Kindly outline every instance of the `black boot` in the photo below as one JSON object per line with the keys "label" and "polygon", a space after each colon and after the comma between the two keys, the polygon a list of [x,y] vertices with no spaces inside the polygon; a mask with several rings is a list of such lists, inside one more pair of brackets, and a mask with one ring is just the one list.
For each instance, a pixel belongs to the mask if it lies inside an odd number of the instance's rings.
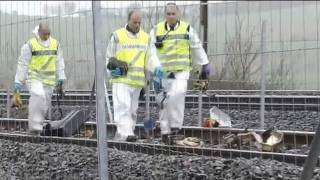
{"label": "black boot", "polygon": [[170,139],[170,135],[168,134],[165,134],[161,135],[162,140],[161,138],[162,143],[166,144],[167,145],[172,145],[172,143]]}
{"label": "black boot", "polygon": [[171,128],[171,133],[169,134],[174,135],[184,135],[183,130],[179,128]]}
{"label": "black boot", "polygon": [[126,141],[129,142],[136,142],[138,138],[136,137],[138,136],[132,135],[131,135],[127,137]]}
{"label": "black boot", "polygon": [[161,128],[158,126],[156,126],[153,130],[153,134],[155,138],[160,138],[161,136]]}

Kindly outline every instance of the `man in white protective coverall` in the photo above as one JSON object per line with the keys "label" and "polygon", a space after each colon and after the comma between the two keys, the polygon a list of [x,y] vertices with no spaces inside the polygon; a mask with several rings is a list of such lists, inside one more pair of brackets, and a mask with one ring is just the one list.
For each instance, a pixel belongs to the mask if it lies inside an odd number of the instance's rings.
{"label": "man in white protective coverall", "polygon": [[[117,129],[115,140],[122,141],[135,141],[138,139],[134,134],[134,130],[136,122],[140,91],[144,87],[146,78],[144,74],[148,71],[152,72],[157,78],[162,78],[162,72],[159,60],[156,55],[155,48],[149,48],[155,44],[150,44],[150,40],[149,35],[140,29],[141,19],[141,12],[137,10],[134,10],[128,13],[128,23],[123,27],[113,32],[107,47],[106,56],[107,73],[111,75],[112,91],[114,115],[114,122],[116,123]],[[153,50],[153,52],[148,50]]]}
{"label": "man in white protective coverall", "polygon": [[163,108],[160,112],[160,124],[162,139],[163,143],[169,143],[168,135],[173,134],[182,133],[180,131],[183,124],[185,103],[185,97],[187,89],[187,84],[193,64],[201,65],[201,77],[208,79],[210,74],[210,70],[208,58],[202,46],[202,44],[194,29],[187,23],[178,19],[179,11],[177,5],[174,3],[168,3],[165,8],[165,20],[159,23],[151,30],[150,35],[152,44],[155,44],[156,51],[164,72],[166,75],[162,81],[162,86],[167,95]]}
{"label": "man in white protective coverall", "polygon": [[40,23],[34,30],[32,34],[36,35],[24,44],[21,49],[21,54],[19,58],[15,78],[15,87],[13,104],[17,107],[21,107],[21,103],[19,93],[24,85],[27,85],[30,95],[28,110],[28,117],[29,121],[28,125],[30,134],[38,135],[42,132],[45,115],[51,105],[51,98],[54,88],[58,85],[62,86],[66,78],[64,70],[65,66],[61,47],[58,41],[50,36],[50,30],[48,25],[44,23]]}

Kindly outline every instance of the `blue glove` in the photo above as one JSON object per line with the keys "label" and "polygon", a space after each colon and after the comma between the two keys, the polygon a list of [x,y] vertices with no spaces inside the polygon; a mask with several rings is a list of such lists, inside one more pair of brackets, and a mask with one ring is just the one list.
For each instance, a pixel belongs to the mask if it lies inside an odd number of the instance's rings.
{"label": "blue glove", "polygon": [[199,79],[208,79],[210,75],[210,70],[211,72],[209,64],[204,64],[206,65],[202,65],[202,67]]}
{"label": "blue glove", "polygon": [[64,80],[63,79],[59,79],[57,82],[57,83],[58,86],[62,86],[64,84]]}
{"label": "blue glove", "polygon": [[162,79],[164,74],[163,70],[162,72],[162,68],[163,67],[159,66],[155,68],[154,74],[157,78]]}
{"label": "blue glove", "polygon": [[117,69],[111,70],[111,75],[114,77],[118,77],[122,75],[121,69],[119,68],[115,68]]}
{"label": "blue glove", "polygon": [[22,88],[22,85],[19,83],[15,83],[14,88],[16,89],[13,91],[17,92],[20,92]]}

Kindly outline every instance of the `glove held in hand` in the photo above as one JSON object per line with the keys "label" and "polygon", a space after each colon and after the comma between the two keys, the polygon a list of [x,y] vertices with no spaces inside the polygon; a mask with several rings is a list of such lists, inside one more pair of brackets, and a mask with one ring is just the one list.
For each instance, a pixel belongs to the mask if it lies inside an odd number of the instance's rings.
{"label": "glove held in hand", "polygon": [[12,105],[11,107],[16,107],[18,109],[22,107],[22,102],[20,94],[20,92],[16,92],[13,94]]}
{"label": "glove held in hand", "polygon": [[117,69],[115,68],[119,68],[124,76],[125,75],[126,75],[128,70],[128,66],[126,62],[121,61],[113,57],[112,56],[109,60],[109,62],[107,66],[108,69],[111,70],[111,71]]}

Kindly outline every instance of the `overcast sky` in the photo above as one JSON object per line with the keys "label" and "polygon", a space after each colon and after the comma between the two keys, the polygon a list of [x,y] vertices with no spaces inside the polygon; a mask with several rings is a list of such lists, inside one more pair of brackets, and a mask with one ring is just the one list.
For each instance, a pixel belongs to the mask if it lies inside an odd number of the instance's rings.
{"label": "overcast sky", "polygon": [[[82,10],[86,9],[91,8],[91,1],[0,1],[0,10],[5,12],[12,13],[10,12],[15,11],[19,14],[28,15],[45,15],[44,9],[47,5],[48,8],[56,7],[63,7],[72,2],[75,4],[75,11],[79,11],[79,7]],[[134,3],[134,2],[139,3],[144,7],[150,6],[154,6],[158,5],[159,6],[163,5],[168,2],[175,2],[178,4],[196,4],[200,2],[198,1],[102,1],[101,3],[102,7],[107,8],[117,8],[124,7],[126,8],[129,4]],[[223,1],[211,1],[208,3],[214,3],[221,2]]]}

